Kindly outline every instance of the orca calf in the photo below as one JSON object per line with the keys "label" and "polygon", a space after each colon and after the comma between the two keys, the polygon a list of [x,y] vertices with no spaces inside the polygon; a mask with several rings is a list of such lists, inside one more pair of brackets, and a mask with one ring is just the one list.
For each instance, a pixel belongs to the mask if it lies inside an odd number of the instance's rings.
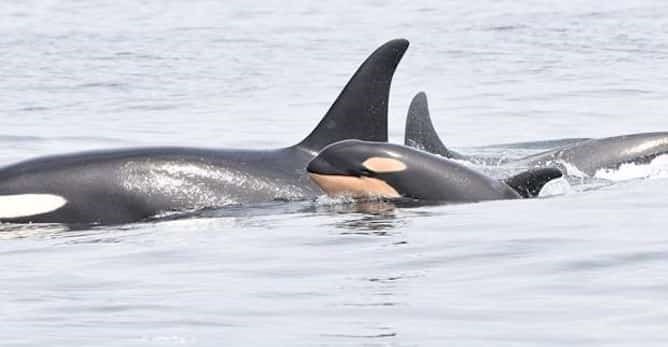
{"label": "orca calf", "polygon": [[537,196],[544,185],[551,180],[562,176],[561,171],[555,168],[543,168],[527,171],[504,180],[497,180],[452,160],[401,145],[354,140],[344,140],[325,147],[309,164],[307,170],[315,182],[329,195],[336,196],[397,198],[409,198],[418,200],[440,202],[474,202],[490,200],[528,198]]}
{"label": "orca calf", "polygon": [[409,44],[405,39],[398,39],[387,42],[371,54],[352,77],[324,117],[311,134],[298,144],[285,148],[269,150],[208,149],[165,147],[94,151],[37,158],[0,169],[0,221],[15,223],[116,224],[139,221],[166,212],[199,209],[286,199],[290,200],[313,198],[323,193],[308,177],[305,170],[307,164],[325,145],[345,139],[354,138],[372,141],[387,141],[387,111],[389,92],[393,74]]}
{"label": "orca calf", "polygon": [[[559,166],[565,169],[567,165],[571,165],[581,172],[593,177],[599,169],[615,169],[626,163],[646,163],[663,154],[668,154],[668,132],[657,132],[655,133],[642,133],[597,139],[583,138],[577,138],[545,141],[534,143],[520,143],[501,145],[497,146],[507,148],[529,146],[539,144],[550,149],[537,154],[513,160],[503,159],[495,162],[501,165],[517,167],[534,167]],[[434,129],[429,113],[426,95],[422,92],[415,96],[410,106],[406,125],[405,140],[406,145],[423,150],[449,158],[477,161],[481,159],[471,156],[467,156],[448,149],[443,143]]]}

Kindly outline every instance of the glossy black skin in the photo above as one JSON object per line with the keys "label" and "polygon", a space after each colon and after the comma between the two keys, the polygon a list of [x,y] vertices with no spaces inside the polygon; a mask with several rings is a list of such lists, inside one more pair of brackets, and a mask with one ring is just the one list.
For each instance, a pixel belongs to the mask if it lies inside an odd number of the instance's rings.
{"label": "glossy black skin", "polygon": [[372,53],[353,76],[314,131],[299,144],[286,148],[270,150],[205,149],[170,147],[127,149],[87,152],[34,159],[0,169],[0,195],[33,194],[51,194],[60,196],[68,200],[66,205],[52,212],[26,217],[0,220],[1,222],[24,223],[115,224],[139,221],[166,212],[259,203],[275,200],[294,200],[315,198],[323,193],[306,175],[305,167],[318,151],[328,144],[348,138],[357,138],[374,141],[387,141],[387,107],[392,76],[408,45],[408,41],[400,39],[388,42]]}
{"label": "glossy black skin", "polygon": [[[307,171],[311,173],[326,175],[335,175],[378,178],[393,188],[403,197],[428,201],[451,202],[474,202],[487,200],[510,199],[522,198],[520,194],[504,182],[497,180],[456,162],[405,146],[395,144],[370,142],[355,140],[345,140],[328,146],[314,159],[308,164]],[[372,157],[393,158],[399,160],[406,165],[406,169],[398,172],[384,173],[375,173],[364,167],[363,162]]]}
{"label": "glossy black skin", "polygon": [[293,200],[318,196],[322,192],[304,175],[304,166],[312,158],[312,154],[295,146],[283,149],[267,151],[213,150],[190,148],[150,148],[108,151],[89,152],[36,159],[7,167],[0,171],[0,195],[25,194],[31,193],[52,194],[64,197],[69,202],[56,212],[23,218],[9,219],[4,222],[40,222],[114,224],[140,220],[164,212],[286,199]]}

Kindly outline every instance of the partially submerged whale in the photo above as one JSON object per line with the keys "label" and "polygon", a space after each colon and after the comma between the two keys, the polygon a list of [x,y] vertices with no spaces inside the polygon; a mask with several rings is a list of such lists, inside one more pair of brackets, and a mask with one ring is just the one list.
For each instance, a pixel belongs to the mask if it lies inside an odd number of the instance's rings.
{"label": "partially submerged whale", "polygon": [[165,147],[94,151],[37,158],[0,169],[0,221],[17,223],[116,224],[138,221],[166,212],[256,203],[282,199],[306,199],[321,195],[321,191],[308,177],[305,170],[307,164],[325,145],[345,139],[354,138],[372,141],[387,141],[387,111],[389,92],[393,74],[409,44],[405,39],[396,39],[388,42],[373,52],[352,77],[317,127],[304,140],[293,146],[270,150],[211,149]]}
{"label": "partially submerged whale", "polygon": [[564,146],[551,150],[508,162],[506,165],[512,165],[516,167],[539,167],[549,165],[555,165],[566,166],[571,165],[581,173],[594,177],[599,170],[608,169],[618,169],[621,165],[630,163],[639,164],[647,164],[657,157],[664,154],[668,154],[668,132],[656,132],[654,133],[640,133],[595,139]]}
{"label": "partially submerged whale", "polygon": [[[635,134],[597,139],[581,138],[576,138],[546,141],[540,142],[543,146],[552,148],[540,153],[517,159],[501,159],[496,162],[500,165],[516,167],[536,167],[559,166],[565,169],[570,165],[586,175],[594,176],[599,169],[615,169],[626,163],[647,163],[660,155],[668,153],[668,132],[656,132]],[[442,142],[434,128],[429,113],[426,95],[422,92],[415,96],[410,106],[406,125],[405,140],[406,145],[443,156],[447,158],[476,161],[482,159],[472,156],[468,156],[448,149]],[[520,147],[529,143],[500,145],[502,147]]]}
{"label": "partially submerged whale", "polygon": [[307,170],[313,179],[328,195],[337,196],[399,198],[409,198],[418,200],[449,203],[454,202],[474,202],[490,200],[528,198],[537,196],[544,185],[551,180],[562,176],[561,171],[555,168],[541,168],[527,171],[503,180],[498,180],[452,160],[402,145],[354,140],[344,140],[325,147],[308,165]]}

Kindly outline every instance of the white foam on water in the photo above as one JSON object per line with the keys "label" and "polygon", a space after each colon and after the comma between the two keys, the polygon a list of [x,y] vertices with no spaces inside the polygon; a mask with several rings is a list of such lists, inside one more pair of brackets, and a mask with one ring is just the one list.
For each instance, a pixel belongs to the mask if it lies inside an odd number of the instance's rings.
{"label": "white foam on water", "polygon": [[566,180],[565,176],[557,179],[552,180],[546,183],[539,193],[538,197],[548,197],[553,196],[564,195],[572,193],[574,190],[570,183]]}
{"label": "white foam on water", "polygon": [[582,171],[573,164],[562,160],[558,160],[557,163],[561,164],[565,169],[566,171],[565,173],[570,176],[581,177],[581,178],[586,177],[590,177],[589,175]]}
{"label": "white foam on water", "polygon": [[317,206],[325,206],[348,205],[362,203],[384,202],[386,199],[380,196],[368,196],[356,198],[348,195],[343,195],[334,197],[326,195],[321,195],[323,196],[317,197],[315,202]]}
{"label": "white foam on water", "polygon": [[8,195],[0,196],[0,218],[12,218],[27,217],[52,212],[64,206],[67,202],[67,200],[61,196],[48,194],[22,194],[18,195]]}
{"label": "white foam on water", "polygon": [[622,181],[641,178],[664,178],[668,177],[668,155],[660,155],[648,163],[641,164],[633,163],[622,164],[618,169],[598,169],[593,177],[615,181]]}
{"label": "white foam on water", "polygon": [[333,197],[326,195],[322,195],[317,198],[315,202],[316,202],[317,206],[329,206],[354,203],[356,201],[353,197],[343,196]]}

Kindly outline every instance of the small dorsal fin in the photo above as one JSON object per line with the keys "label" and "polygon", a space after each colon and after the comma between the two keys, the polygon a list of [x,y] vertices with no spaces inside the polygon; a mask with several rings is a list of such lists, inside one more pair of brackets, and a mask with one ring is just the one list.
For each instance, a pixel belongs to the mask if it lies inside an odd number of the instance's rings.
{"label": "small dorsal fin", "polygon": [[439,137],[432,123],[428,106],[427,95],[423,92],[419,92],[413,99],[409,107],[405,130],[405,145],[435,154],[448,158],[460,159],[464,159],[464,156],[448,149],[443,143]]}
{"label": "small dorsal fin", "polygon": [[546,183],[554,179],[562,177],[563,175],[562,171],[556,168],[549,167],[547,168],[541,168],[531,169],[506,179],[503,181],[519,193],[522,197],[527,198],[536,197]]}
{"label": "small dorsal fin", "polygon": [[327,145],[345,139],[355,139],[385,142],[388,138],[387,121],[389,92],[393,75],[409,44],[406,39],[395,39],[384,44],[371,54],[362,64],[354,74],[318,125],[298,146],[309,151],[319,151]]}

